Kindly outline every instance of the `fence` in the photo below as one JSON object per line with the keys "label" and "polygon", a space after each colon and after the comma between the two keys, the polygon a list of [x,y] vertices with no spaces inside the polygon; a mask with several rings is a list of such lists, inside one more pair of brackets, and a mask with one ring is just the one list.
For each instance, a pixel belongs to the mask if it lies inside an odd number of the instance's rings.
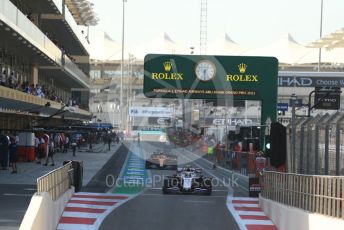
{"label": "fence", "polygon": [[344,145],[341,144],[344,143],[344,112],[337,112],[333,114],[318,115],[314,117],[306,118],[301,118],[296,121],[295,137],[295,143],[292,143],[293,137],[292,139],[291,125],[288,126],[287,140],[288,146],[287,150],[288,152],[287,156],[288,162],[288,172],[304,174],[327,175],[344,175]]}
{"label": "fence", "polygon": [[344,219],[344,200],[343,196],[344,188],[344,177],[330,176],[320,176],[283,173],[264,171],[261,182],[262,196],[268,199],[294,207],[302,209],[311,212],[338,218]]}
{"label": "fence", "polygon": [[43,192],[47,192],[49,193],[51,198],[55,201],[69,189],[71,188],[72,180],[71,172],[73,170],[71,161],[63,166],[37,179],[37,193],[39,194]]}
{"label": "fence", "polygon": [[287,140],[288,146],[288,153],[287,157],[288,161],[288,171],[292,173],[323,175],[344,175],[344,112],[337,112],[333,114],[318,115],[314,117],[304,118],[299,119],[296,121],[295,138],[295,143],[293,143],[291,125],[288,126]]}

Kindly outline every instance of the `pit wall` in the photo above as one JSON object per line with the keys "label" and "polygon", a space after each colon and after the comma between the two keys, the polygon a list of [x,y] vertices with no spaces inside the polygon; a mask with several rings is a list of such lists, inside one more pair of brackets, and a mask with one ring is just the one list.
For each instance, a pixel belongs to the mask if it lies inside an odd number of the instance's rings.
{"label": "pit wall", "polygon": [[65,192],[60,198],[55,201],[53,201],[49,195],[49,193],[45,192],[41,194],[35,194],[32,198],[29,206],[21,223],[20,230],[55,230],[64,209],[67,203],[74,193],[74,187]]}
{"label": "pit wall", "polygon": [[265,198],[261,196],[259,198],[259,206],[264,212],[274,223],[279,230],[322,230],[326,229],[337,230],[344,230],[344,220],[313,213],[308,212],[301,209],[296,208],[279,203]]}

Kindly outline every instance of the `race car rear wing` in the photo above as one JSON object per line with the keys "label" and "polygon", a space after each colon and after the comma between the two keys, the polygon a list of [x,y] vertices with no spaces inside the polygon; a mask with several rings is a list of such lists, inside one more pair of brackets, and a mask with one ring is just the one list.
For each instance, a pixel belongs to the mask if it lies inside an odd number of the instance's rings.
{"label": "race car rear wing", "polygon": [[202,169],[200,168],[187,168],[183,167],[185,168],[179,168],[178,167],[177,172],[180,173],[184,171],[189,171],[197,173],[202,173]]}

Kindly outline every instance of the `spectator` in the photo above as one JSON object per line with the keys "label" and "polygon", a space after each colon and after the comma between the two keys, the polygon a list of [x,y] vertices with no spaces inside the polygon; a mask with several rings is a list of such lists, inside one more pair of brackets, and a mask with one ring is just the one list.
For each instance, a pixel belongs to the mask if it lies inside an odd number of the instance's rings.
{"label": "spectator", "polygon": [[7,76],[6,70],[4,70],[1,75],[1,82],[0,83],[2,86],[6,86]]}
{"label": "spectator", "polygon": [[7,170],[8,164],[8,155],[9,141],[7,136],[1,133],[1,130],[0,133],[0,164],[2,168],[2,170]]}
{"label": "spectator", "polygon": [[222,155],[221,156],[222,152],[222,146],[220,141],[219,141],[216,146],[216,164],[219,165],[221,161]]}
{"label": "spectator", "polygon": [[109,152],[110,150],[112,139],[110,134],[108,134],[107,138],[108,148]]}
{"label": "spectator", "polygon": [[138,133],[137,136],[137,141],[139,145],[140,143],[140,133]]}
{"label": "spectator", "polygon": [[44,166],[47,166],[49,162],[49,157],[52,161],[52,164],[49,166],[54,166],[54,161],[53,156],[55,151],[54,147],[54,143],[53,138],[49,138],[49,142],[47,148],[48,146],[48,153],[46,157],[46,164],[45,162]]}
{"label": "spectator", "polygon": [[18,160],[19,157],[17,149],[17,144],[15,138],[12,137],[10,140],[9,150],[10,162],[12,166],[12,172],[10,173],[14,174],[17,173],[17,164],[16,164]]}
{"label": "spectator", "polygon": [[40,152],[39,148],[40,142],[39,138],[36,136],[35,139],[35,147],[36,161],[37,163],[41,163],[39,161],[39,156]]}
{"label": "spectator", "polygon": [[64,147],[63,152],[66,153],[67,153],[69,142],[69,138],[67,135],[64,140]]}
{"label": "spectator", "polygon": [[77,155],[76,154],[76,152],[77,144],[75,139],[73,139],[71,146],[72,146],[73,156]]}
{"label": "spectator", "polygon": [[15,142],[18,146],[19,143],[19,136],[16,134],[12,135],[14,136]]}
{"label": "spectator", "polygon": [[37,159],[37,164],[41,164],[41,159],[44,158],[45,154],[46,156],[45,151],[45,141],[43,137],[42,136],[39,140],[38,153],[38,157],[37,155],[38,161]]}
{"label": "spectator", "polygon": [[9,88],[15,88],[15,84],[16,86],[15,81],[16,80],[14,76],[14,72],[12,71],[10,75],[8,80],[8,84]]}

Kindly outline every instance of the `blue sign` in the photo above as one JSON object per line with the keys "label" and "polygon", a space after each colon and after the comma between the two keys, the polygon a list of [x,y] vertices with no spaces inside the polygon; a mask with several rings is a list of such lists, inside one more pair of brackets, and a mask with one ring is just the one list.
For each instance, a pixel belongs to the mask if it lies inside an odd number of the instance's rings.
{"label": "blue sign", "polygon": [[288,103],[277,103],[277,110],[280,111],[288,111]]}

